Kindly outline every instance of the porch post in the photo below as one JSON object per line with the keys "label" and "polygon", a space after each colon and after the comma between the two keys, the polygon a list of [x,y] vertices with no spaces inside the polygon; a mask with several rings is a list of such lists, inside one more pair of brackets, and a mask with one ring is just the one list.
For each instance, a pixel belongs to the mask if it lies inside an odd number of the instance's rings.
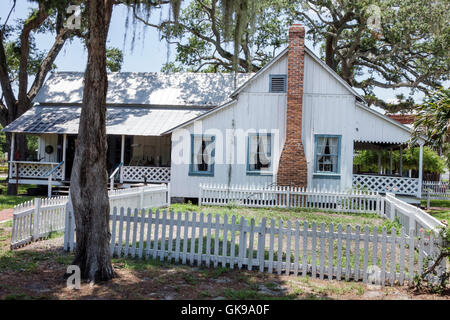
{"label": "porch post", "polygon": [[419,156],[419,178],[417,195],[420,199],[421,195],[422,188],[423,170],[423,148],[424,142],[419,142],[420,151]]}
{"label": "porch post", "polygon": [[378,150],[378,170],[379,174],[382,174],[381,159],[381,154],[382,156],[381,150]]}
{"label": "porch post", "polygon": [[390,157],[390,163],[389,172],[391,176],[392,174],[393,161],[392,154],[392,149],[391,147],[389,151]]}
{"label": "porch post", "polygon": [[67,136],[65,133],[63,136],[63,155],[62,162],[63,160],[62,173],[62,181],[66,180],[65,179],[66,159],[66,150],[67,140]]}
{"label": "porch post", "polygon": [[121,138],[121,160],[122,166],[120,168],[120,183],[123,183],[123,173],[124,161],[124,157],[125,139],[125,135],[122,135]]}
{"label": "porch post", "polygon": [[403,160],[402,158],[403,148],[404,147],[400,146],[400,161],[399,165],[400,175],[403,176]]}
{"label": "porch post", "polygon": [[14,159],[14,155],[15,139],[15,133],[12,133],[11,137],[11,141],[10,156],[9,154],[10,160],[10,164],[9,177],[12,178],[12,170],[14,163],[13,164]]}

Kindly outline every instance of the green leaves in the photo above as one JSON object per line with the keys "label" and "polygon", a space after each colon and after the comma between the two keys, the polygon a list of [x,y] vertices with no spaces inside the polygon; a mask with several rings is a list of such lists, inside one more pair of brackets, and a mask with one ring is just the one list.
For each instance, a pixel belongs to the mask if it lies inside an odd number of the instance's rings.
{"label": "green leaves", "polygon": [[[446,0],[427,1],[419,0],[363,0],[359,1],[349,0],[336,1],[322,0],[297,0],[292,2],[287,15],[295,16],[308,27],[308,36],[315,44],[323,46],[323,51],[327,64],[340,74],[350,85],[362,89],[366,96],[373,96],[376,89],[392,89],[407,88],[412,95],[416,89],[425,93],[436,88],[449,78],[450,53],[450,3]],[[385,103],[379,99],[371,99],[371,102],[385,108]],[[375,28],[371,27],[373,20],[377,22]]]}
{"label": "green leaves", "polygon": [[177,46],[175,59],[163,67],[166,71],[168,66],[191,71],[216,72],[228,72],[235,70],[242,72],[255,72],[271,59],[276,51],[287,43],[287,31],[292,19],[283,16],[282,10],[285,4],[285,0],[273,1],[266,0],[256,1],[252,0],[242,1],[208,0],[202,1],[193,0],[181,12],[177,23],[160,22],[158,26],[153,26],[160,30],[162,38]]}
{"label": "green leaves", "polygon": [[432,144],[438,147],[443,145],[445,143],[450,142],[450,88],[446,89],[442,88],[426,99],[424,103],[419,107],[414,127],[416,135],[423,134],[430,140]]}
{"label": "green leaves", "polygon": [[[363,172],[378,172],[378,152],[371,150],[363,150],[358,152],[354,159],[354,166],[358,166]],[[436,172],[443,173],[446,165],[444,159],[440,157],[437,153],[430,148],[425,147],[423,153],[423,167],[425,172]],[[419,162],[419,148],[410,148],[403,150],[402,154],[403,170],[417,170]],[[388,151],[382,151],[382,164],[383,168],[389,168],[389,164],[390,160]],[[400,155],[399,151],[393,151],[393,172],[398,168],[400,160]]]}
{"label": "green leaves", "polygon": [[112,47],[114,48],[107,48],[106,53],[106,64],[108,71],[113,72],[120,72],[123,61],[123,53],[120,49],[116,48]]}

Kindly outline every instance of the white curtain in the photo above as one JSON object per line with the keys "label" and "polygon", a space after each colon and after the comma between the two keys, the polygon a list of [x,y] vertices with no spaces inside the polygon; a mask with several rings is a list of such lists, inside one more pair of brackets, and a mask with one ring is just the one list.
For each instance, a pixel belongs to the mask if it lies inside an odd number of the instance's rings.
{"label": "white curtain", "polygon": [[269,155],[270,151],[270,136],[260,136],[259,139],[259,143],[260,151],[259,149],[260,155],[260,161],[263,165],[267,165],[270,164],[270,159]]}
{"label": "white curtain", "polygon": [[249,161],[250,169],[254,169],[257,162],[257,153],[258,137],[255,135],[251,135],[249,141]]}
{"label": "white curtain", "polygon": [[[193,153],[194,157],[194,165],[202,164],[202,138],[198,137],[195,137],[194,140],[194,148]],[[198,169],[198,168],[196,165],[196,169]]]}

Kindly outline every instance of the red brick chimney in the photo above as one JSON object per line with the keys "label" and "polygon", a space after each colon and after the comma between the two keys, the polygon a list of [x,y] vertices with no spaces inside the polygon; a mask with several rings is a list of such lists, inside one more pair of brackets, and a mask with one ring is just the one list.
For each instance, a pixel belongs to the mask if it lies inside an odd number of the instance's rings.
{"label": "red brick chimney", "polygon": [[286,186],[307,187],[307,165],[301,138],[302,128],[302,114],[303,92],[304,68],[304,60],[305,48],[304,44],[305,30],[303,26],[297,24],[290,26],[289,33],[288,66],[287,89],[286,133],[286,140],[282,152],[280,160],[277,178],[278,185]]}

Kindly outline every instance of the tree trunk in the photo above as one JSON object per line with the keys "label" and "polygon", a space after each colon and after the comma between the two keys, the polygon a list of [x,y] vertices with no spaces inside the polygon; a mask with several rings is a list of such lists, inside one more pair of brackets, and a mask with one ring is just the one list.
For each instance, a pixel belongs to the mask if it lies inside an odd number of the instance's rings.
{"label": "tree trunk", "polygon": [[[15,134],[14,150],[13,159],[18,161],[22,160],[23,161],[27,160],[29,153],[27,143],[27,139],[25,134]],[[26,112],[31,107],[31,103],[27,100],[26,104],[20,104],[16,102],[14,105],[14,108],[8,109],[8,123],[12,123],[16,119]],[[11,183],[8,181],[7,195],[17,195],[17,185],[15,182]],[[11,140],[9,139],[8,150],[9,157],[11,150],[9,150],[11,146]],[[9,177],[9,170],[8,175]]]}
{"label": "tree trunk", "polygon": [[326,64],[335,71],[336,71],[336,62],[334,54],[333,44],[334,38],[330,35],[326,37],[325,52],[325,54]]}
{"label": "tree trunk", "polygon": [[111,262],[109,250],[109,244],[111,235],[109,229],[109,202],[107,188],[106,156],[107,152],[106,125],[106,100],[107,86],[106,59],[106,41],[110,16],[112,9],[112,2],[107,0],[92,0],[87,2],[89,28],[87,45],[88,49],[88,61],[85,73],[85,82],[77,145],[71,177],[70,192],[75,216],[76,230],[76,254],[73,264],[79,265],[82,278],[97,282],[112,279],[115,274]]}

